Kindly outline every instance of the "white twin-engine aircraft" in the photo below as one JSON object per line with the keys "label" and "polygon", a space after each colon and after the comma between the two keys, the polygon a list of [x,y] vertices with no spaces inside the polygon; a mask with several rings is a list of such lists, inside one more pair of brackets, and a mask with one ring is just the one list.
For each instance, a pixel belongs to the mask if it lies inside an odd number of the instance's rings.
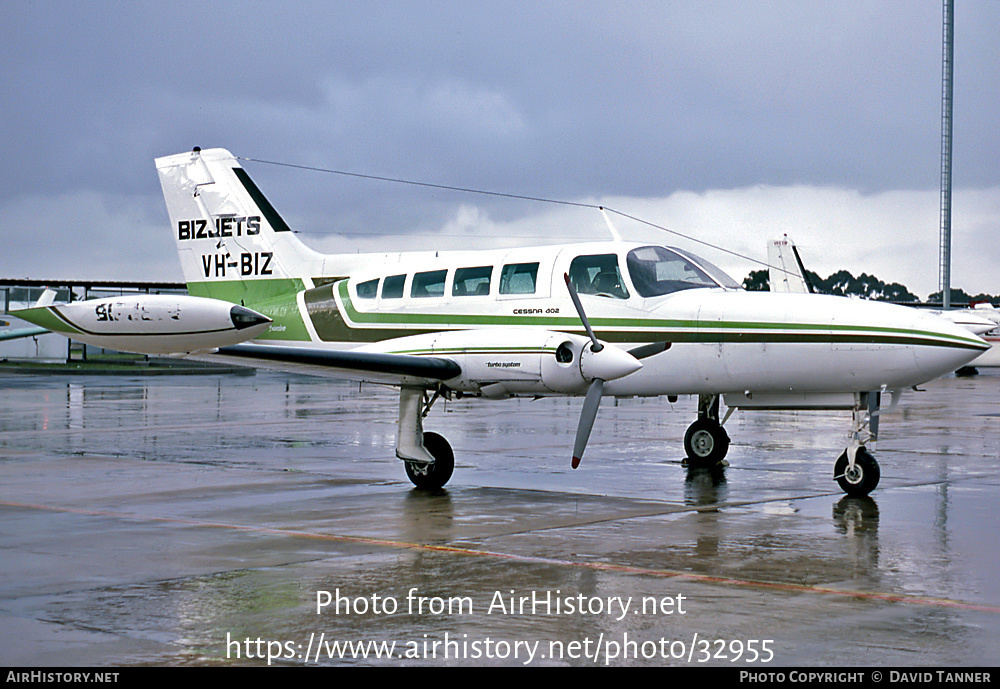
{"label": "white twin-engine aircraft", "polygon": [[[850,445],[835,462],[834,477],[848,494],[865,495],[877,486],[880,468],[864,445],[876,439],[881,398],[955,370],[988,348],[983,340],[938,317],[903,307],[836,297],[746,291],[715,266],[680,249],[618,241],[496,250],[320,255],[302,244],[228,151],[197,149],[155,161],[190,295],[217,305],[214,321],[207,316],[190,345],[169,344],[177,354],[212,347],[219,351],[192,356],[392,385],[400,389],[396,453],[416,487],[436,489],[448,482],[455,464],[452,449],[441,435],[423,431],[423,419],[437,399],[564,395],[584,397],[571,463],[579,465],[602,397],[698,395],[698,417],[685,434],[684,446],[690,465],[720,466],[731,441],[722,424],[735,409],[853,409]],[[76,338],[74,331],[97,332],[98,304],[71,316],[67,307],[41,324]],[[120,317],[118,336],[100,338],[107,346],[144,352]],[[217,342],[205,344],[209,322],[226,325]],[[729,410],[720,419],[720,398]]]}

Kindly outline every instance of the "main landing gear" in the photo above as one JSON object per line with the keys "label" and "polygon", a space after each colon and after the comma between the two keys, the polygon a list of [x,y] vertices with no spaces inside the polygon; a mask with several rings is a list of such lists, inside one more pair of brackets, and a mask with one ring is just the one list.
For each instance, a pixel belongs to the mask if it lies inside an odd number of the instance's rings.
{"label": "main landing gear", "polygon": [[396,450],[397,457],[403,461],[407,476],[417,488],[425,490],[437,490],[444,486],[451,477],[454,469],[454,453],[446,439],[437,433],[422,431],[422,419],[440,395],[438,390],[425,405],[426,394],[424,389],[403,387],[400,392],[400,408]]}
{"label": "main landing gear", "polygon": [[698,419],[687,430],[684,437],[684,446],[688,465],[692,467],[716,467],[722,465],[730,444],[730,439],[719,419],[719,395],[699,395]]}
{"label": "main landing gear", "polygon": [[408,477],[416,488],[427,490],[435,490],[444,486],[451,477],[454,469],[454,454],[450,445],[444,437],[434,432],[423,432],[423,443],[425,448],[434,458],[434,462],[428,464],[415,461],[404,461],[405,470]]}

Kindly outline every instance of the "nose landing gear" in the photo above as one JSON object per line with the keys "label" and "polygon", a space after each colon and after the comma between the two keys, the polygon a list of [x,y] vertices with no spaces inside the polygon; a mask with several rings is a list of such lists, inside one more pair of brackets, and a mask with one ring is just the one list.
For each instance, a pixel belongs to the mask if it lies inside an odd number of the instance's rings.
{"label": "nose landing gear", "polygon": [[875,459],[864,445],[869,442],[874,443],[877,439],[879,423],[881,391],[856,393],[852,416],[851,445],[838,457],[834,467],[834,477],[844,492],[853,497],[864,497],[876,488],[880,479],[880,467]]}
{"label": "nose landing gear", "polygon": [[730,439],[719,419],[719,395],[699,395],[699,417],[686,431],[684,439],[684,448],[687,458],[688,465],[694,467],[714,467],[722,463],[729,449]]}

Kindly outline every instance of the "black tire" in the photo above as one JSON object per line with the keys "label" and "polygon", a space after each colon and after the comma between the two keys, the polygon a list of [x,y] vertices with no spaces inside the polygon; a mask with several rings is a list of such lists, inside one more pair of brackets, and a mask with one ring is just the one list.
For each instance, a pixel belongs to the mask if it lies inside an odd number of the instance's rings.
{"label": "black tire", "polygon": [[424,490],[436,490],[442,488],[451,478],[454,468],[454,454],[450,445],[444,437],[434,432],[425,432],[423,436],[424,446],[435,459],[434,464],[426,465],[421,463],[406,461],[404,463],[407,476],[416,488]]}
{"label": "black tire", "polygon": [[729,449],[730,439],[722,425],[717,421],[707,418],[697,419],[687,430],[684,439],[684,449],[691,466],[704,466],[709,467],[717,465],[724,459]]}
{"label": "black tire", "polygon": [[842,490],[850,496],[855,497],[864,497],[876,488],[880,479],[880,469],[876,460],[863,446],[857,449],[854,472],[848,473],[848,458],[846,449],[835,462],[834,475]]}

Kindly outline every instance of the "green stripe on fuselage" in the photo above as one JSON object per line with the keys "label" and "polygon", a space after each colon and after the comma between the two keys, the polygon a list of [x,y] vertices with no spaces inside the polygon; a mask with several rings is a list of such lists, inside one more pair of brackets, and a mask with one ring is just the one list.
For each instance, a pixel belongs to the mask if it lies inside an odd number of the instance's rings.
{"label": "green stripe on fuselage", "polygon": [[[305,291],[304,300],[308,314],[313,327],[320,339],[326,342],[344,342],[356,340],[357,331],[348,327],[345,322],[334,298],[332,283]],[[373,339],[364,338],[364,341],[377,341],[385,338],[380,336]]]}
{"label": "green stripe on fuselage", "polygon": [[[974,340],[925,331],[873,326],[857,326],[838,324],[779,323],[739,321],[705,321],[646,318],[591,318],[591,323],[600,339],[610,342],[641,343],[645,342],[760,343],[877,344],[926,345],[982,350],[984,346]],[[584,330],[578,317],[450,314],[425,314],[386,312],[360,312],[354,306],[344,280],[335,285],[348,319],[355,324],[383,326],[376,328],[353,327],[345,322],[339,311],[337,317],[343,328],[337,330],[346,340],[369,341],[459,327],[533,326],[553,330],[583,334]],[[383,327],[392,325],[425,327],[394,330]]]}

